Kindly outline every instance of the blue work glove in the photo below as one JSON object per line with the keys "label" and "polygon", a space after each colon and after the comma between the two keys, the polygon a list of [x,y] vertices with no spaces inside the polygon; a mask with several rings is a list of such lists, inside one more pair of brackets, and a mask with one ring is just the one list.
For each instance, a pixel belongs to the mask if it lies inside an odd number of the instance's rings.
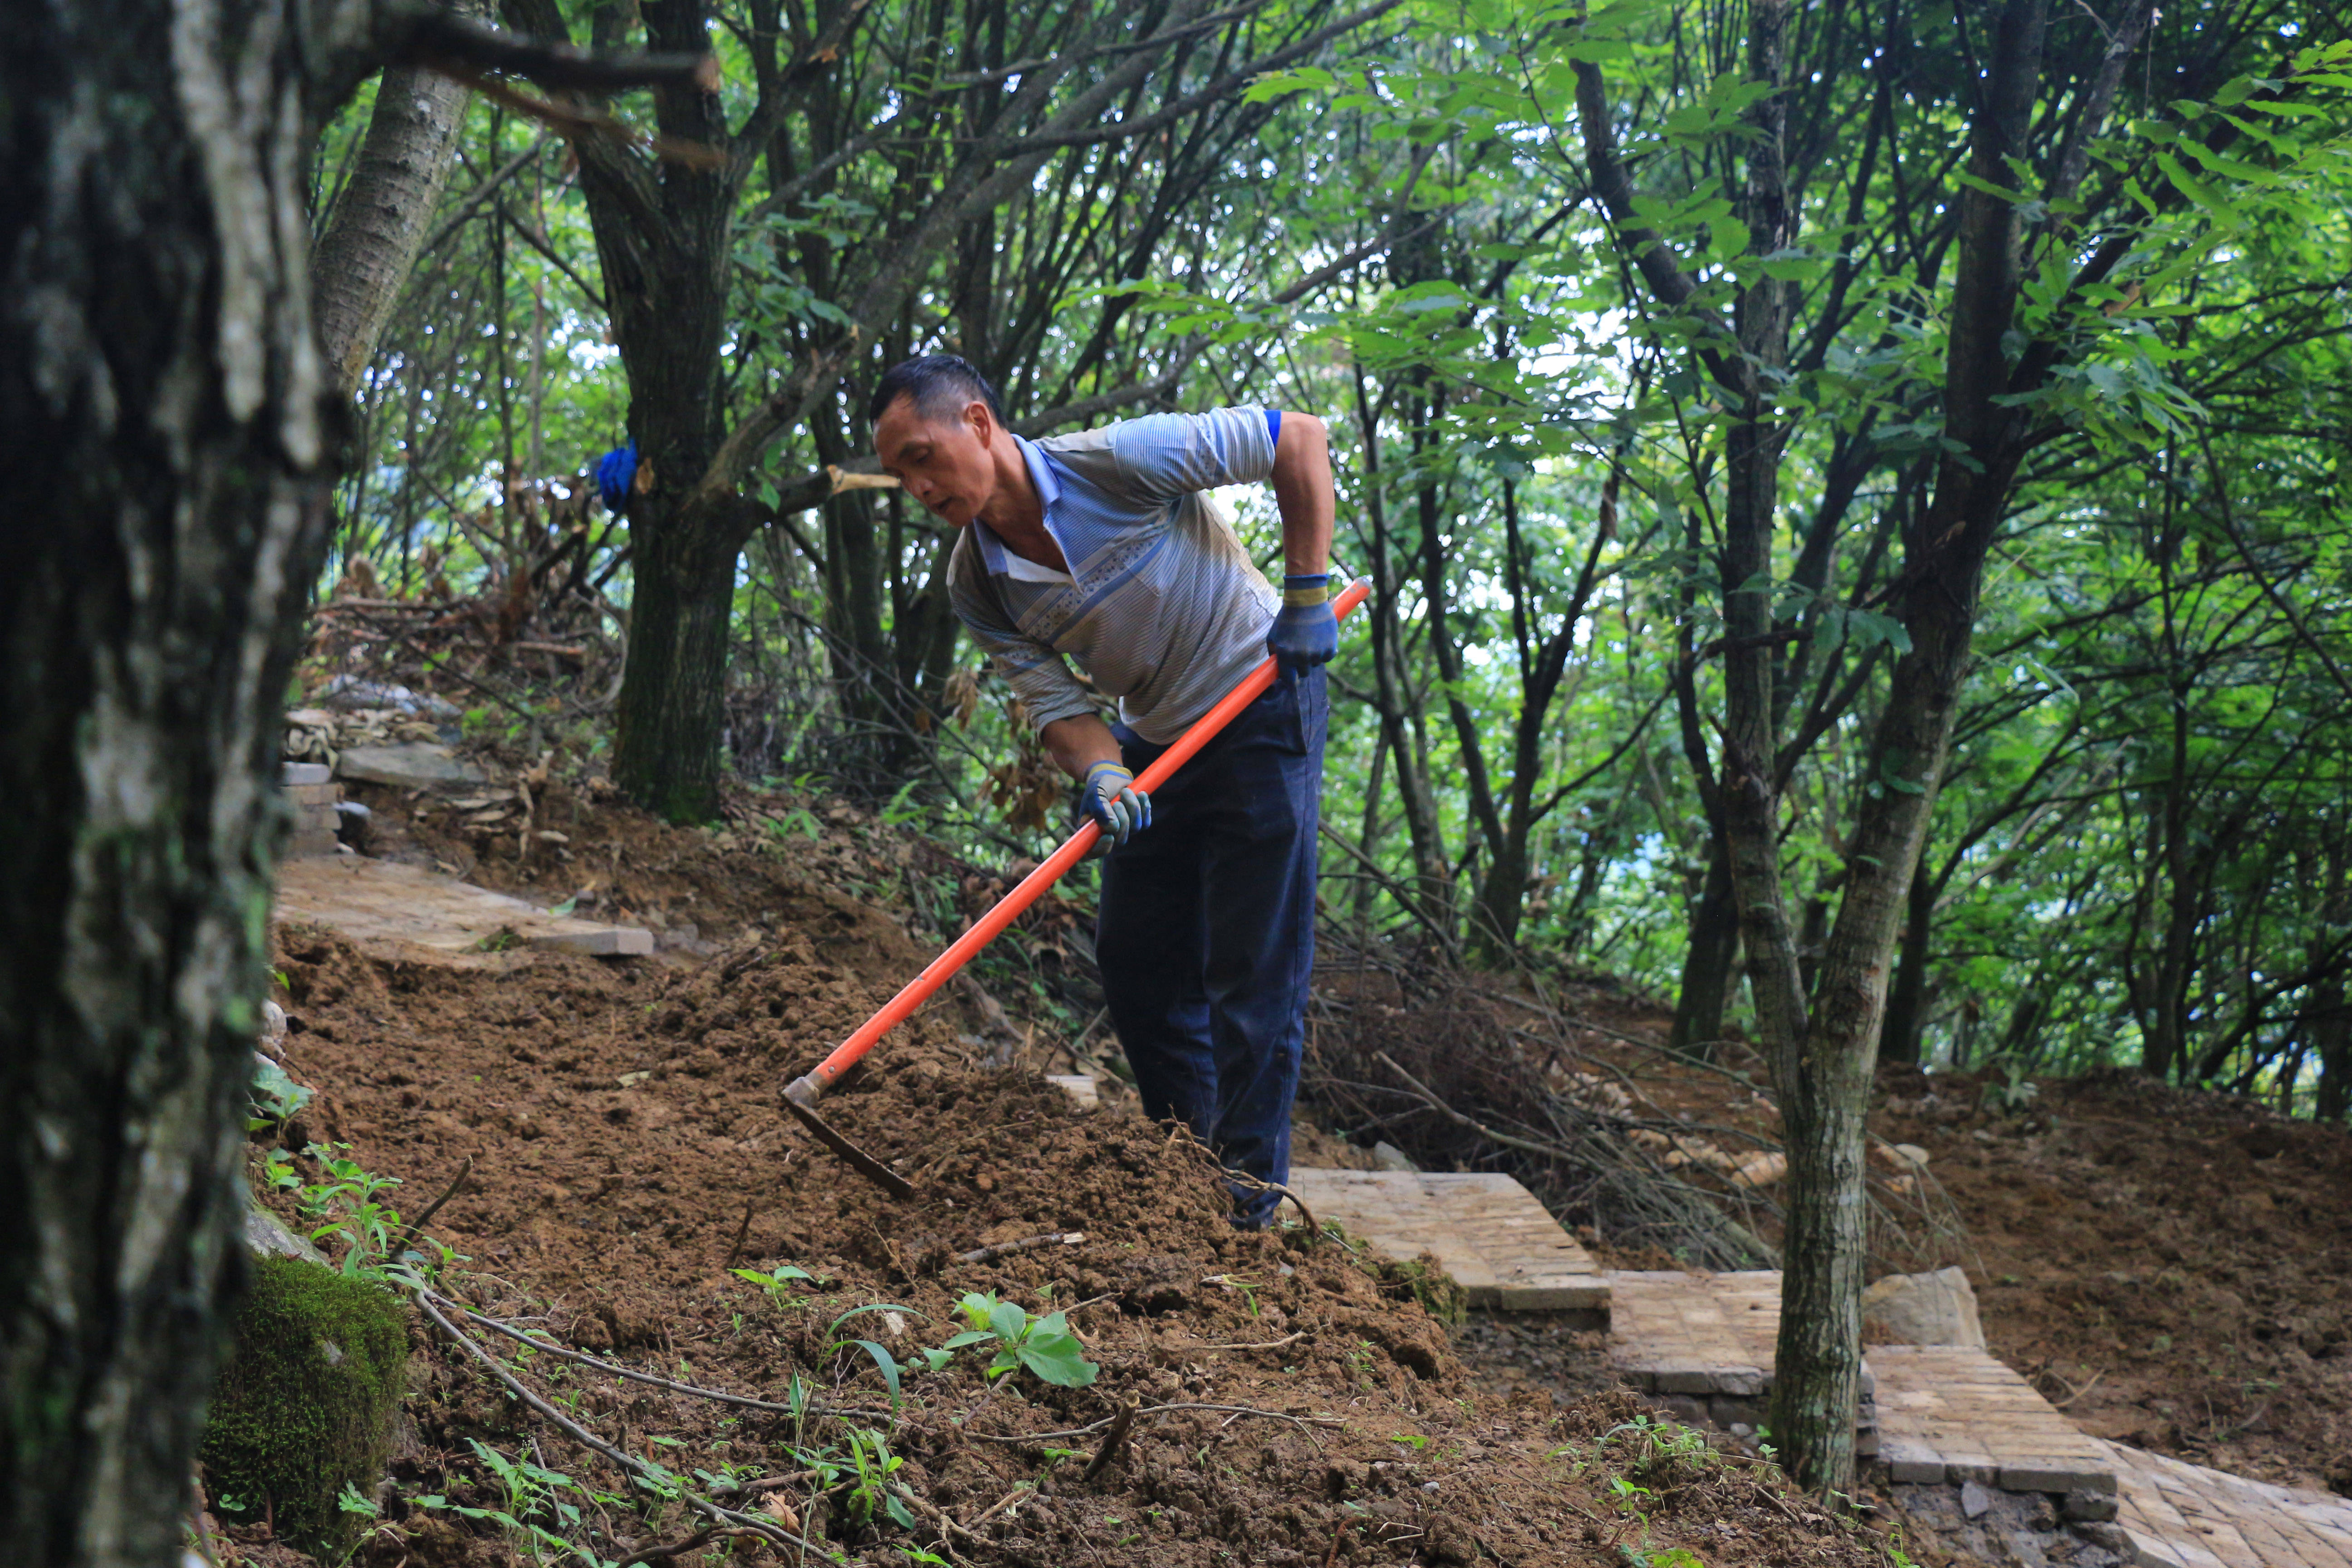
{"label": "blue work glove", "polygon": [[1092,764],[1087,772],[1082,793],[1082,806],[1101,829],[1105,842],[1124,846],[1134,833],[1149,827],[1151,816],[1150,796],[1137,788],[1134,774],[1118,762],[1103,761]]}
{"label": "blue work glove", "polygon": [[1292,574],[1284,577],[1284,603],[1265,638],[1265,647],[1286,676],[1297,678],[1331,660],[1338,649],[1338,622],[1328,601],[1328,574]]}

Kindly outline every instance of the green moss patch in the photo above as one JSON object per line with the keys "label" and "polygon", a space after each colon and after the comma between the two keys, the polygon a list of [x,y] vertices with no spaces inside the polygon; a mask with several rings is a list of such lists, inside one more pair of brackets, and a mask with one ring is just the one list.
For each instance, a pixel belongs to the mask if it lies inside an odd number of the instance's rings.
{"label": "green moss patch", "polygon": [[406,1307],[377,1284],[298,1259],[268,1257],[257,1262],[252,1288],[236,1316],[233,1355],[217,1380],[200,1455],[221,1510],[240,1521],[269,1517],[278,1537],[307,1549],[337,1547],[347,1541],[359,1521],[341,1510],[337,1501],[347,1483],[367,1495],[382,1470],[404,1382],[407,1345]]}

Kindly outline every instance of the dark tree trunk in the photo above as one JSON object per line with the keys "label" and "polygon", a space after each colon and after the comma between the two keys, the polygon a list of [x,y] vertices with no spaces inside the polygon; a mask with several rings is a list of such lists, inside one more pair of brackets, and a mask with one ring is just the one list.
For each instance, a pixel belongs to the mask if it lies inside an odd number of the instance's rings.
{"label": "dark tree trunk", "polygon": [[[1811,994],[1803,985],[1781,883],[1775,690],[1769,654],[1771,555],[1779,427],[1764,383],[1785,360],[1789,291],[1762,280],[1737,291],[1731,324],[1738,354],[1722,353],[1719,316],[1691,338],[1727,410],[1722,562],[1726,709],[1718,798],[1761,1038],[1770,1058],[1790,1162],[1782,1291],[1770,1424],[1784,1461],[1805,1485],[1827,1492],[1852,1489],[1864,1239],[1863,1131],[1893,952],[1951,735],[1957,694],[1965,677],[1982,570],[2019,464],[2035,435],[2025,405],[2070,350],[2063,336],[2013,342],[2022,236],[2019,205],[1999,191],[2024,154],[2042,66],[2047,0],[2004,0],[1992,16],[1985,63],[1969,108],[1969,188],[1958,193],[1955,280],[1942,392],[1945,443],[1927,513],[1905,524],[1905,568],[1893,601],[1912,645],[1895,663],[1865,763],[1873,780],[1844,849],[1846,881]],[[1692,310],[1698,286],[1659,235],[1641,226],[1596,64],[1575,64],[1586,163],[1630,262],[1663,305]],[[1743,212],[1751,245],[1765,250],[1791,242],[1783,145],[1785,100],[1777,91],[1750,109]],[[2101,131],[2151,15],[2144,3],[2125,18],[2077,102],[2074,137],[2044,186],[2052,207],[2072,203],[2088,160],[2075,153]],[[1784,81],[1787,0],[1756,0],[1748,9],[1748,79],[1776,88]],[[2130,238],[2108,239],[2078,276],[2098,283],[2130,249]]]}
{"label": "dark tree trunk", "polygon": [[1380,427],[1360,373],[1355,383],[1357,410],[1363,445],[1365,470],[1364,492],[1373,579],[1379,587],[1369,603],[1376,699],[1382,731],[1391,756],[1416,873],[1413,892],[1422,918],[1450,939],[1454,925],[1453,879],[1424,752],[1413,722],[1412,687],[1404,673],[1403,629],[1397,605],[1396,576],[1381,476]]}
{"label": "dark tree trunk", "polygon": [[1914,868],[1898,963],[1890,995],[1880,1055],[1887,1062],[1915,1067],[1921,1059],[1927,996],[1927,961],[1937,889],[1936,880],[1927,875],[1924,864]]}
{"label": "dark tree trunk", "polygon": [[306,112],[298,95],[306,52],[331,45],[273,0],[10,6],[0,57],[0,1540],[10,1561],[107,1568],[176,1562],[194,1449],[238,1268],[241,1131],[274,863],[285,824],[269,781],[300,610],[324,547],[325,468],[336,416],[304,289]]}
{"label": "dark tree trunk", "polygon": [[2316,987],[2306,1015],[2310,1049],[2319,1058],[2320,1069],[2315,1094],[2315,1119],[2324,1122],[2344,1121],[2352,1107],[2352,1003],[2347,1003],[2344,978],[2338,973]]}
{"label": "dark tree trunk", "polygon": [[352,181],[340,195],[312,257],[310,270],[314,313],[330,374],[342,396],[352,395],[402,294],[453,165],[467,89],[449,78],[415,67],[392,67],[384,70]]}
{"label": "dark tree trunk", "polygon": [[[718,779],[725,729],[724,679],[737,557],[761,515],[729,489],[714,493],[702,485],[724,431],[719,375],[724,335],[731,218],[743,172],[738,163],[682,157],[653,164],[610,138],[582,137],[573,143],[601,267],[613,332],[631,390],[627,429],[649,471],[629,513],[634,586],[626,667],[616,708],[613,780],[634,801],[676,822],[709,821],[719,810]],[[669,83],[654,94],[657,131],[678,143],[724,148],[730,133],[720,100],[706,82]],[[640,9],[652,49],[696,55],[709,48],[707,7],[698,0],[648,0]],[[569,37],[555,0],[505,0],[504,14],[516,28],[552,39]],[[610,16],[598,22],[600,41],[620,24]]]}
{"label": "dark tree trunk", "polygon": [[1712,1060],[1722,1036],[1723,1018],[1729,1001],[1738,945],[1738,914],[1723,835],[1710,833],[1707,868],[1700,895],[1692,910],[1684,964],[1669,1048]]}
{"label": "dark tree trunk", "polygon": [[[2315,1119],[2324,1122],[2344,1121],[2352,1107],[2352,1001],[2347,1001],[2346,974],[2341,965],[2332,963],[2314,986],[2301,1011],[2298,1026],[2320,1067],[2314,1110]],[[2339,837],[2328,844],[2325,860],[2326,892],[2322,902],[2323,928],[2339,931],[2352,915],[2352,866],[2347,866],[2347,853],[2352,847]]]}
{"label": "dark tree trunk", "polygon": [[[703,822],[716,815],[719,804],[719,738],[725,731],[724,683],[739,540],[712,541],[703,530],[647,518],[632,520],[637,569],[630,617],[626,675],[616,704],[615,782],[639,804],[674,822]],[[651,513],[662,505],[657,498],[639,498]]]}

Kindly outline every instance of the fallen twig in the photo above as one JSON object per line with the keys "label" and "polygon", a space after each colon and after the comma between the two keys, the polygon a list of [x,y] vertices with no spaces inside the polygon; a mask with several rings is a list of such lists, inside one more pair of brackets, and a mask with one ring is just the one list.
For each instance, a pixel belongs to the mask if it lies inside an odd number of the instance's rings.
{"label": "fallen twig", "polygon": [[[2104,1369],[2095,1370],[2091,1378],[2079,1388],[2075,1388],[2070,1384],[2066,1384],[2071,1391],[2063,1400],[2053,1402],[2053,1408],[2063,1409],[2074,1403],[2090,1392],[2104,1376]],[[2053,1371],[2052,1375],[2063,1383],[2067,1381]]]}
{"label": "fallen twig", "polygon": [[673,1492],[690,1507],[724,1524],[735,1526],[782,1548],[795,1545],[792,1537],[765,1521],[725,1508],[680,1487],[675,1478],[663,1468],[607,1443],[544,1400],[509,1373],[498,1361],[440,1312],[430,1291],[415,1292],[416,1305],[457,1344],[481,1363],[505,1387],[530,1408],[556,1426],[576,1442],[618,1467],[624,1473],[639,1477],[664,1493]]}
{"label": "fallen twig", "polygon": [[1223,1173],[1228,1182],[1250,1191],[1271,1192],[1289,1200],[1299,1211],[1305,1222],[1310,1241],[1320,1237],[1320,1228],[1312,1213],[1295,1190],[1282,1184],[1266,1181],[1246,1172],[1227,1168]]}
{"label": "fallen twig", "polygon": [[961,1527],[967,1534],[976,1531],[981,1525],[1032,1493],[1035,1489],[1035,1483],[1024,1481],[973,1521],[970,1526]]}
{"label": "fallen twig", "polygon": [[1284,1347],[1305,1337],[1306,1331],[1298,1331],[1276,1341],[1259,1342],[1244,1343],[1214,1344],[1198,1347],[1204,1351],[1213,1352],[1243,1352],[1269,1350]]}
{"label": "fallen twig", "polygon": [[467,1154],[457,1173],[442,1192],[414,1219],[408,1222],[388,1251],[391,1257],[398,1258],[413,1239],[421,1233],[422,1229],[459,1190],[469,1177],[474,1165],[474,1157]]}
{"label": "fallen twig", "polygon": [[[1336,1417],[1322,1415],[1303,1416],[1253,1406],[1185,1402],[1140,1406],[1138,1416],[1192,1411],[1210,1412],[1287,1421],[1301,1427],[1345,1430],[1345,1422]],[[1112,1415],[1082,1427],[1039,1433],[1001,1434],[963,1433],[963,1440],[1002,1444],[1034,1444],[1094,1436],[1113,1424],[1118,1417]]]}
{"label": "fallen twig", "polygon": [[768,1539],[762,1531],[741,1528],[728,1528],[713,1525],[683,1541],[645,1548],[615,1563],[613,1568],[635,1568],[638,1564],[672,1559],[700,1548],[717,1540],[750,1537]]}
{"label": "fallen twig", "polygon": [[1139,1401],[1131,1395],[1120,1405],[1100,1446],[1081,1476],[1082,1481],[1091,1482],[1105,1469],[1127,1440],[1139,1407]]}
{"label": "fallen twig", "polygon": [[731,1271],[741,1255],[748,1235],[749,1227],[753,1215],[754,1202],[747,1198],[744,1215],[722,1268]]}
{"label": "fallen twig", "polygon": [[734,1491],[749,1494],[766,1492],[814,1479],[821,1473],[814,1469],[805,1469],[786,1474],[730,1482],[714,1483],[713,1491]]}
{"label": "fallen twig", "polygon": [[677,1393],[760,1410],[795,1415],[825,1412],[700,1387],[611,1363],[587,1353],[537,1338],[501,1321],[479,1313],[428,1290],[419,1292],[420,1297],[428,1296],[475,1321],[533,1349],[628,1380],[644,1383]]}
{"label": "fallen twig", "polygon": [[1384,1052],[1373,1052],[1374,1058],[1400,1078],[1433,1110],[1490,1141],[1549,1159],[1565,1160],[1573,1158],[1571,1152],[1560,1146],[1517,1137],[1490,1128],[1448,1105]]}
{"label": "fallen twig", "polygon": [[973,1264],[987,1262],[1004,1256],[1042,1247],[1057,1245],[1073,1246],[1084,1243],[1087,1238],[1085,1233],[1073,1231],[1048,1233],[982,1247],[955,1255],[958,1263]]}

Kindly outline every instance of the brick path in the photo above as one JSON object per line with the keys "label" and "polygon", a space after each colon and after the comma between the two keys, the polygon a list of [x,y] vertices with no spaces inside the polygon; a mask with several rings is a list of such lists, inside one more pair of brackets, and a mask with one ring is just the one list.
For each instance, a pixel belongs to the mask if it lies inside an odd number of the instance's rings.
{"label": "brick path", "polygon": [[1593,1260],[1532,1194],[1515,1180],[1503,1174],[1363,1171],[1293,1167],[1288,1183],[1320,1221],[1337,1221],[1349,1232],[1396,1261],[1409,1262],[1427,1251],[1465,1292],[1470,1306],[1589,1314],[1596,1325],[1606,1324],[1612,1287]]}
{"label": "brick path", "polygon": [[[2106,1494],[2118,1510],[2114,1526],[2090,1525],[2143,1568],[2352,1568],[2352,1499],[2266,1484],[2089,1437],[2016,1373],[1983,1351],[1965,1347],[1873,1345],[1867,1355],[1859,1445],[1867,1452],[1873,1439],[1895,1482],[1984,1485],[2019,1492]],[[1690,1417],[1757,1422],[1769,1384],[1778,1325],[1780,1276],[1761,1271],[1719,1274],[1612,1273],[1612,1363],[1628,1381]]]}
{"label": "brick path", "polygon": [[2123,1446],[2105,1444],[2119,1477],[2121,1510],[2118,1520],[2136,1563],[2147,1568],[2352,1568],[2352,1500],[2327,1493],[2270,1485]]}
{"label": "brick path", "polygon": [[[1612,1289],[1611,1363],[1631,1385],[1654,1394],[1686,1418],[1709,1420],[1718,1426],[1763,1425],[1778,1330],[1780,1277],[1777,1271],[1746,1271],[1709,1274],[1675,1271],[1616,1271],[1608,1275]],[[1865,1456],[1877,1452],[1874,1365],[1865,1358],[1862,1374],[1864,1405],[1857,1417],[1857,1449]]]}
{"label": "brick path", "polygon": [[1971,1480],[2013,1491],[2115,1493],[2117,1467],[2106,1445],[2082,1433],[2018,1373],[1983,1351],[1960,1346],[1873,1346],[1870,1358],[1877,1373],[1881,1453],[1895,1482],[1957,1484]]}
{"label": "brick path", "polygon": [[[1983,1351],[1965,1347],[1872,1345],[1865,1363],[1857,1447],[1880,1456],[1896,1483],[1977,1485],[2021,1493],[2068,1494],[2067,1518],[2096,1521],[2112,1507],[2116,1522],[2077,1526],[2143,1568],[2352,1568],[2352,1500],[2258,1482],[2087,1436],[2012,1370]],[[1294,1170],[1292,1182],[1317,1211],[1397,1258],[1432,1252],[1480,1304],[1608,1311],[1612,1364],[1629,1381],[1689,1419],[1760,1424],[1775,1351],[1781,1283],[1778,1273],[1600,1272],[1531,1197],[1506,1177]]]}

